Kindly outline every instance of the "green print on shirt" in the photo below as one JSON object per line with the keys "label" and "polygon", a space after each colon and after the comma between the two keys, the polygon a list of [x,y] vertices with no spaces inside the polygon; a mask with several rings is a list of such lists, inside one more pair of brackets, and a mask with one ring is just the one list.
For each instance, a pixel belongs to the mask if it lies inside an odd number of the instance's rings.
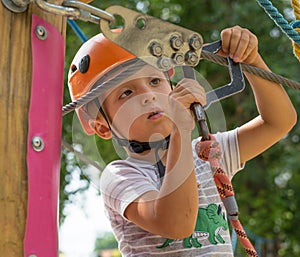
{"label": "green print on shirt", "polygon": [[[224,244],[225,242],[219,233],[221,229],[226,230],[228,229],[228,224],[226,219],[224,213],[222,213],[222,209],[221,205],[209,204],[207,208],[199,208],[197,218],[195,229],[194,233],[190,236],[183,239],[183,244],[184,248],[190,248],[194,247],[199,248],[203,245],[197,240],[203,237],[208,237],[210,243],[215,245],[219,243],[217,242]],[[169,246],[174,240],[172,239],[168,239],[161,245],[156,248],[164,248]]]}

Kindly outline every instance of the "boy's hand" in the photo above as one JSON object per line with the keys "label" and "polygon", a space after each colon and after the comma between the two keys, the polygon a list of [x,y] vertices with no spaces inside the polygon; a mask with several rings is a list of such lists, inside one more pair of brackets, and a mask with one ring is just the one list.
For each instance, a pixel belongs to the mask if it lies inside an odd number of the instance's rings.
{"label": "boy's hand", "polygon": [[192,115],[192,112],[190,108],[193,103],[199,103],[202,105],[206,105],[206,94],[204,88],[200,86],[198,82],[192,79],[185,78],[180,81],[169,95],[170,111],[171,118],[176,127],[183,130],[187,130],[192,131],[194,127],[194,119]]}
{"label": "boy's hand", "polygon": [[259,62],[258,45],[258,41],[256,36],[251,32],[247,29],[242,28],[239,26],[235,26],[233,27],[224,29],[221,33],[222,47],[219,51],[218,54],[225,57],[229,56],[231,58],[236,62],[243,62],[251,65],[255,65],[258,60]]}

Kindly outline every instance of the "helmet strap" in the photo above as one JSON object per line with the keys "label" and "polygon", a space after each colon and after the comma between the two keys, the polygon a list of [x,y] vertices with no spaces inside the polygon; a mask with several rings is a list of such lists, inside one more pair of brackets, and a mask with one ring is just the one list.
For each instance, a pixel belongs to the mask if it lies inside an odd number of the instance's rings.
{"label": "helmet strap", "polygon": [[134,153],[142,153],[145,151],[153,149],[160,149],[164,150],[168,149],[169,142],[170,138],[170,135],[161,140],[150,142],[141,142],[134,140],[130,140],[122,138],[120,138],[115,135],[113,137],[119,145],[124,147],[128,148],[128,150]]}
{"label": "helmet strap", "polygon": [[99,111],[105,120],[110,130],[112,131],[112,129],[110,125],[110,122],[102,107],[101,106],[98,98],[96,98],[92,101],[94,101]]}
{"label": "helmet strap", "polygon": [[159,149],[164,150],[168,149],[170,139],[170,135],[161,140],[156,141],[152,142],[141,142],[134,140],[130,140],[119,138],[118,137],[114,135],[114,140],[120,145],[127,148],[130,151],[134,153],[138,153],[138,154],[148,150],[155,149],[156,164],[161,178],[164,176],[165,172],[165,167],[162,162],[159,156],[158,151],[161,150]]}

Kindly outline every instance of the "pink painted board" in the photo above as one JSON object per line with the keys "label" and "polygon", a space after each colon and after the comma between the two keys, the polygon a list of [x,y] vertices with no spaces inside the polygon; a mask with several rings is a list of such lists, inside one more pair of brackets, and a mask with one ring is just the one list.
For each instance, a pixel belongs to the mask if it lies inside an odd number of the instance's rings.
{"label": "pink painted board", "polygon": [[[27,212],[26,229],[24,241],[24,256],[49,257],[58,257],[58,205],[59,189],[60,167],[61,141],[63,85],[64,81],[64,67],[65,45],[63,37],[57,29],[53,26],[37,16],[33,15],[31,35],[32,43],[32,83],[29,113],[27,157],[28,177],[28,205]],[[40,151],[34,150],[32,146],[32,138],[38,136],[44,141],[44,148]],[[36,32],[38,26],[46,31],[46,37],[41,39],[37,37]]]}

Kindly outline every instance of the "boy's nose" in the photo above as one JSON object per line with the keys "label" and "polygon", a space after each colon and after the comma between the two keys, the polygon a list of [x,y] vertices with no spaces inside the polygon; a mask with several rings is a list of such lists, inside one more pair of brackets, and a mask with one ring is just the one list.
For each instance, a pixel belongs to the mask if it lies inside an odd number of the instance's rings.
{"label": "boy's nose", "polygon": [[148,104],[153,102],[156,101],[156,97],[157,98],[155,94],[151,89],[152,88],[150,88],[146,86],[147,87],[144,87],[139,90],[141,90],[140,94],[141,92],[141,98],[142,104]]}
{"label": "boy's nose", "polygon": [[142,96],[142,103],[143,105],[147,104],[152,103],[155,101],[156,101],[156,96],[152,91],[150,92],[144,93]]}

